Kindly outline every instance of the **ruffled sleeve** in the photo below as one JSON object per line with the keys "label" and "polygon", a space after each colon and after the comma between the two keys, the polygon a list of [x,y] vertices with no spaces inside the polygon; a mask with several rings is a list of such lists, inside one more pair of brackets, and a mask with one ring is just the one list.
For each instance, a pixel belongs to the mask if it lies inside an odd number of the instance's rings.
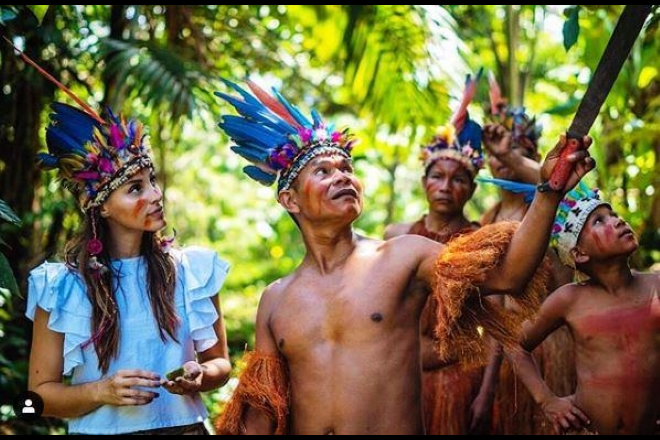
{"label": "ruffled sleeve", "polygon": [[179,257],[182,270],[183,293],[190,331],[197,352],[203,352],[216,344],[218,340],[213,326],[218,318],[218,313],[211,299],[218,293],[225,281],[229,268],[229,264],[219,258],[216,252],[209,249],[197,247],[189,247],[180,252]]}
{"label": "ruffled sleeve", "polygon": [[90,338],[90,329],[92,312],[90,303],[87,297],[84,283],[77,274],[69,269],[63,263],[50,263],[46,262],[30,272],[26,316],[33,321],[38,307],[49,313],[48,328],[53,331],[64,335],[63,358],[63,375],[70,375],[73,369],[84,362],[82,345]]}

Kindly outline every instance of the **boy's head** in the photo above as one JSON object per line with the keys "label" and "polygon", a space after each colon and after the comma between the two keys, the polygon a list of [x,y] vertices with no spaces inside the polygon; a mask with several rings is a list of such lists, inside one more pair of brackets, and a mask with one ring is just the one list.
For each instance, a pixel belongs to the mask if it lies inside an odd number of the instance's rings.
{"label": "boy's head", "polygon": [[591,190],[585,184],[580,184],[576,189],[567,194],[559,206],[552,233],[551,242],[556,249],[562,263],[573,268],[584,265],[593,260],[605,260],[622,255],[627,256],[633,253],[637,248],[638,244],[633,232],[629,225],[616,214],[608,203],[601,200],[597,190]]}

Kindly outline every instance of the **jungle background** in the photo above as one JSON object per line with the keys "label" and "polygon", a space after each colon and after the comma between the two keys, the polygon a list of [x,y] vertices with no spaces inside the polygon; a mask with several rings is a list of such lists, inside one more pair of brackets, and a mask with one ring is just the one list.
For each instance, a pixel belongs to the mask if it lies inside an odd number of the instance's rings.
{"label": "jungle background", "polygon": [[[547,152],[570,123],[623,6],[546,5],[432,6],[378,5],[244,5],[165,6],[161,5],[0,6],[0,32],[97,109],[108,106],[147,123],[165,196],[169,229],[176,229],[178,245],[192,244],[212,247],[234,267],[220,295],[233,359],[254,343],[254,319],[260,294],[266,285],[296,267],[304,252],[295,225],[274,200],[275,190],[259,186],[242,175],[243,162],[229,151],[230,142],[216,126],[222,115],[233,111],[212,93],[227,90],[220,77],[238,81],[248,76],[267,86],[275,86],[307,113],[312,107],[341,127],[349,125],[361,140],[356,152],[356,167],[366,186],[365,212],[356,225],[358,232],[378,238],[389,222],[417,219],[426,209],[420,186],[419,149],[447,119],[461,94],[465,75],[482,67],[495,73],[510,103],[523,105],[545,125],[540,150]],[[31,325],[24,315],[28,271],[46,259],[55,260],[80,223],[79,210],[52,173],[38,171],[34,155],[45,148],[44,131],[52,101],[72,102],[32,68],[24,64],[8,44],[0,42],[0,396],[0,433],[62,433],[62,422],[47,419],[29,426],[13,417],[11,399],[26,388]],[[599,164],[588,182],[600,188],[640,236],[641,248],[632,261],[638,269],[648,269],[660,260],[660,14],[656,6],[590,133],[596,142],[592,152]],[[481,186],[467,208],[469,217],[476,220],[496,199],[496,190]],[[481,122],[488,104],[487,81],[482,81],[470,113]],[[236,380],[204,399],[216,415]]]}

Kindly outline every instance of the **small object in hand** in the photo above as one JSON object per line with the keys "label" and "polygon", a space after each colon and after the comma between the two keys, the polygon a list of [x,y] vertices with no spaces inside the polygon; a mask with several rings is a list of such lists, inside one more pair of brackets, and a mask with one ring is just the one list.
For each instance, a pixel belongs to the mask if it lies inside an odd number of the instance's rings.
{"label": "small object in hand", "polygon": [[178,377],[180,377],[184,375],[185,371],[183,367],[173,370],[166,374],[166,376],[169,381],[173,381]]}

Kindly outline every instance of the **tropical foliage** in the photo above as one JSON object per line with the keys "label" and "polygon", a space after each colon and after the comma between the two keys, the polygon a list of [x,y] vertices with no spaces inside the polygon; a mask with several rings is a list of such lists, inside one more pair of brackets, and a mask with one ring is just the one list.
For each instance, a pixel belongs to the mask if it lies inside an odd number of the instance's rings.
{"label": "tropical foliage", "polygon": [[[280,87],[285,95],[304,109],[314,107],[341,126],[349,124],[363,142],[357,149],[357,167],[366,185],[366,212],[357,224],[358,231],[378,237],[388,222],[415,219],[426,207],[419,188],[418,146],[432,135],[436,126],[446,122],[465,75],[482,67],[493,70],[512,103],[524,103],[546,125],[542,150],[547,151],[569,124],[613,28],[622,6],[462,5],[420,7],[403,5],[203,5],[199,6],[131,5],[0,6],[0,31],[92,105],[108,106],[147,121],[166,194],[168,219],[182,245],[195,244],[213,247],[234,266],[221,297],[233,357],[253,344],[255,308],[264,286],[296,266],[304,252],[295,226],[274,201],[273,190],[255,186],[241,175],[242,162],[228,152],[228,142],[214,126],[228,109],[211,92],[224,89],[219,77],[239,80],[248,75],[265,84]],[[7,404],[25,382],[29,322],[21,318],[28,270],[47,258],[56,258],[81,221],[76,207],[52,175],[36,173],[33,157],[43,147],[43,133],[50,101],[68,99],[17,58],[12,48],[0,42],[0,193],[22,221],[22,226],[2,224],[3,251],[19,281],[18,289],[0,290],[0,331],[4,331],[0,361],[0,421],[8,420]],[[659,14],[655,10],[591,132],[599,165],[593,179],[642,237],[642,247],[634,263],[642,269],[660,260],[660,48]],[[492,189],[480,188],[467,210],[474,220],[496,199]],[[226,390],[208,396],[208,405],[223,400]],[[488,88],[483,83],[477,98],[486,104]],[[485,113],[475,104],[472,114],[479,121]],[[10,432],[27,431],[27,427],[13,424]],[[9,274],[0,255],[0,275]]]}

